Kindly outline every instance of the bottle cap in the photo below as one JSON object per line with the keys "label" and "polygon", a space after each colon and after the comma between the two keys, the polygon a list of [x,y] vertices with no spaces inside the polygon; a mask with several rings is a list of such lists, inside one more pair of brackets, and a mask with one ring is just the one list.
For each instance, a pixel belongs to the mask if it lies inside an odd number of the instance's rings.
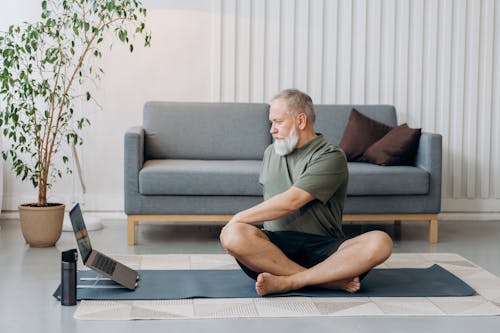
{"label": "bottle cap", "polygon": [[62,261],[65,262],[76,262],[78,258],[78,254],[76,249],[69,249],[71,250],[63,251],[62,254]]}

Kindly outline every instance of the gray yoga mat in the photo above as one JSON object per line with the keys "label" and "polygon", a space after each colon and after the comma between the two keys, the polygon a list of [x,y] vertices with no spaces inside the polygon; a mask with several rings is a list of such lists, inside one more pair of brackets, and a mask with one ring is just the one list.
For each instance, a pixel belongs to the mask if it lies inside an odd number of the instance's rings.
{"label": "gray yoga mat", "polygon": [[[141,278],[138,288],[134,291],[130,291],[109,280],[86,280],[99,276],[93,271],[78,271],[78,279],[77,300],[155,300],[205,298],[252,298],[259,297],[254,288],[255,281],[249,278],[241,270],[139,270]],[[475,294],[475,290],[451,273],[437,264],[427,268],[374,269],[361,281],[361,289],[357,292],[352,294],[345,291],[312,288],[281,294],[275,294],[270,296],[341,297],[434,297],[457,296],[470,296]],[[60,285],[52,296],[60,299]]]}

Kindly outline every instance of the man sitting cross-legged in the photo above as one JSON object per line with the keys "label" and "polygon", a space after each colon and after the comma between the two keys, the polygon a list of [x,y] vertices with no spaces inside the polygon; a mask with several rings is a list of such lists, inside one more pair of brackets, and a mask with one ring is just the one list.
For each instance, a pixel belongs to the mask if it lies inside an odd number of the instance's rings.
{"label": "man sitting cross-legged", "polygon": [[[375,266],[385,261],[392,253],[392,239],[383,231],[371,231],[347,240],[342,231],[342,215],[348,180],[348,170],[344,152],[337,146],[329,143],[314,130],[315,114],[311,98],[303,92],[290,88],[277,95],[271,102],[269,116],[274,143],[266,149],[259,181],[263,186],[264,202],[236,214],[224,227],[220,236],[221,244],[229,254],[235,257],[245,273],[256,280],[256,291],[260,295],[285,292],[309,286],[317,286],[332,289],[342,289],[352,293],[360,289],[360,279]],[[263,230],[253,226],[264,221]]]}

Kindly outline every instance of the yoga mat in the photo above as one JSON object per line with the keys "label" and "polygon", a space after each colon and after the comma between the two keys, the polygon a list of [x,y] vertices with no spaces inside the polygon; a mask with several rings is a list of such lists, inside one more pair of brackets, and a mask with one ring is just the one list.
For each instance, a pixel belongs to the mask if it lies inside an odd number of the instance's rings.
{"label": "yoga mat", "polygon": [[[77,300],[156,300],[206,298],[253,298],[260,297],[255,290],[255,281],[249,278],[240,270],[140,270],[140,276],[139,287],[134,291],[130,291],[109,280],[91,280],[99,275],[93,271],[78,271],[78,279]],[[450,272],[435,264],[428,268],[412,268],[374,269],[361,281],[361,289],[355,293],[349,293],[345,291],[311,288],[280,294],[269,295],[265,297],[284,296],[323,297],[423,297],[470,296],[475,294],[475,290]],[[52,295],[60,300],[60,285]]]}

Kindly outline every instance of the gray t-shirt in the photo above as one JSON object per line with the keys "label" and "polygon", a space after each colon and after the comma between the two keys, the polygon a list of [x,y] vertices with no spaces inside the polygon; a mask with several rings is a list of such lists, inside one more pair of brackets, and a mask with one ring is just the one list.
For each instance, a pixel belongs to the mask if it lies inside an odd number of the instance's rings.
{"label": "gray t-shirt", "polygon": [[311,194],[316,198],[295,212],[287,216],[264,223],[264,229],[271,231],[295,231],[326,236],[344,237],[342,230],[342,213],[347,190],[348,178],[348,171],[346,158],[344,153],[338,146],[328,143],[320,133],[318,136],[302,147],[285,156],[276,154],[272,144],[265,151],[259,182],[263,185],[264,200],[266,200],[295,186]]}

